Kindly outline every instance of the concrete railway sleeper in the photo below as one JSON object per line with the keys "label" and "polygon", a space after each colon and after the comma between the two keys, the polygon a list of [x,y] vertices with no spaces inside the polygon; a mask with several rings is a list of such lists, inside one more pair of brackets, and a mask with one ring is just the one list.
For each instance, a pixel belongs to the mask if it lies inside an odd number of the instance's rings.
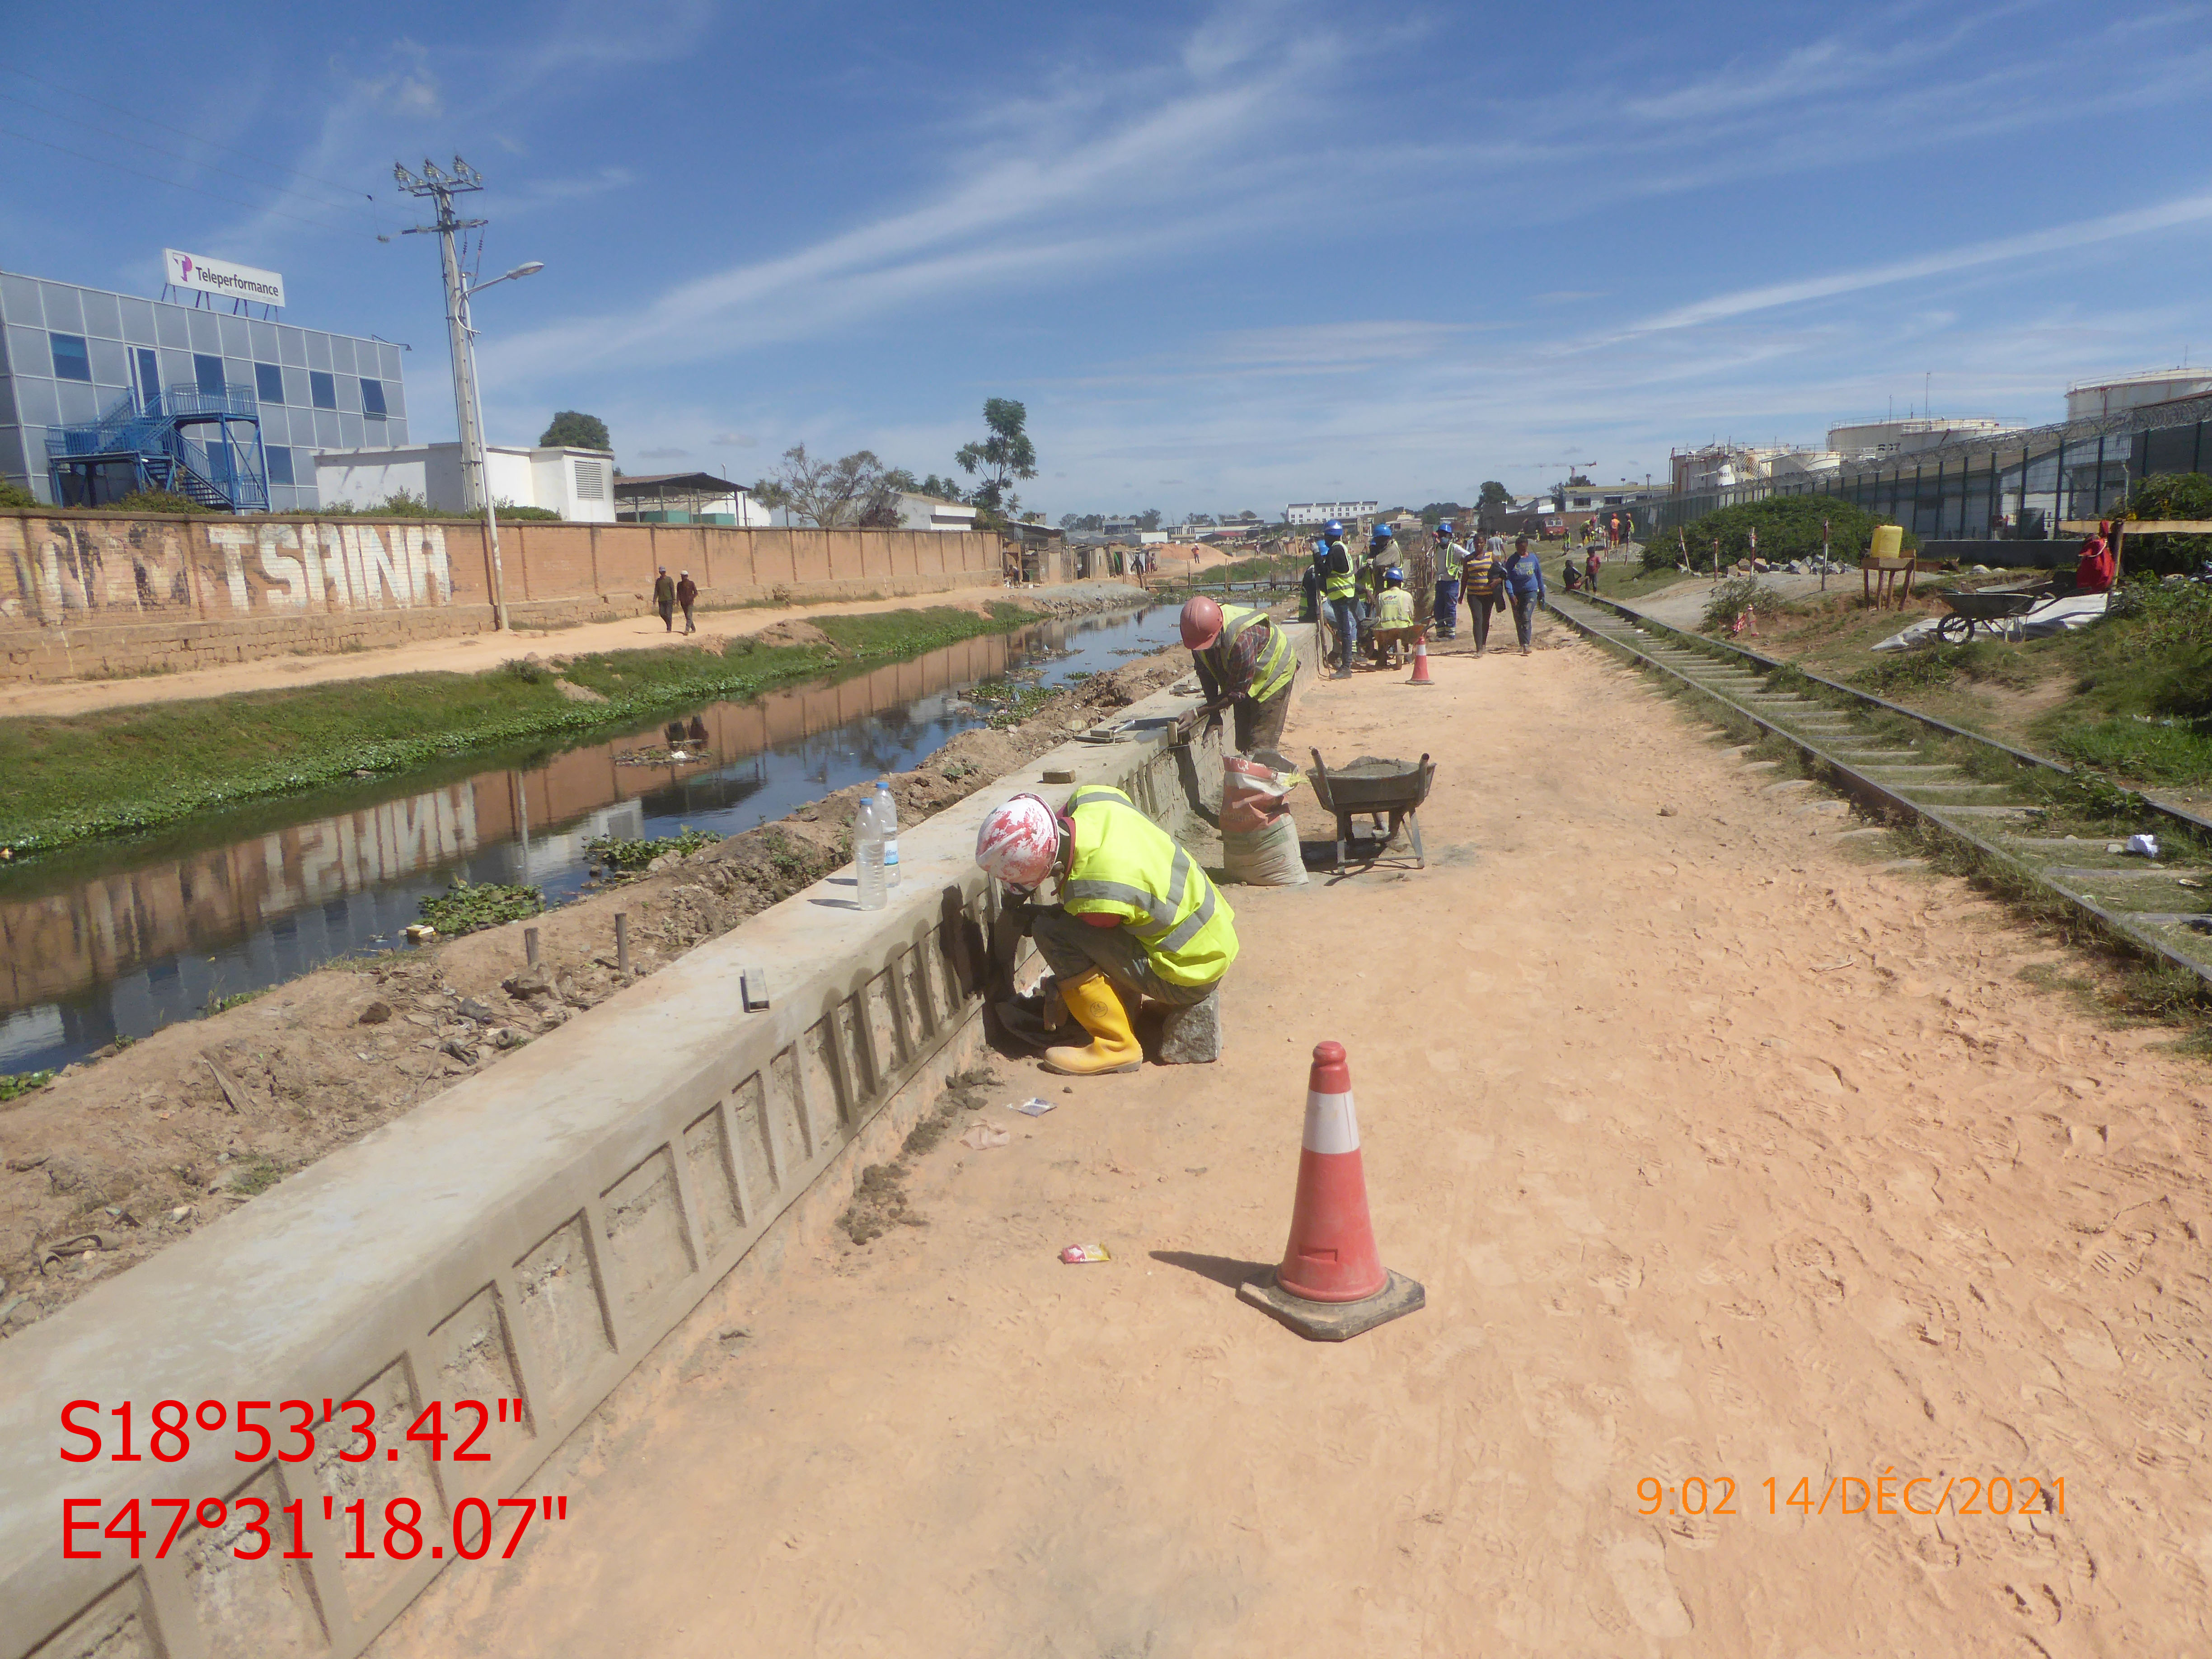
{"label": "concrete railway sleeper", "polygon": [[[2070,768],[1729,643],[1684,634],[1601,599],[1553,594],[1547,607],[1584,636],[1705,698],[1796,750],[1814,775],[1875,816],[1923,826],[1978,855],[2034,893],[2056,898],[2122,949],[2194,975],[2201,991],[2212,987],[2212,823],[2170,805],[2113,789],[2100,800],[2095,816],[2120,812],[2133,829],[2061,836],[2049,820],[2064,811],[2064,789],[2083,781]],[[2112,849],[2136,830],[2178,840],[2180,859],[2152,860]]]}

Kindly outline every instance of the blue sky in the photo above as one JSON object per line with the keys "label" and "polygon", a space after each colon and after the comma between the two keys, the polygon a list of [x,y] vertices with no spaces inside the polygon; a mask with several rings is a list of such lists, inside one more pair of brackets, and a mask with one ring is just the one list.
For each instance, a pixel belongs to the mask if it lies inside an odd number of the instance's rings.
{"label": "blue sky", "polygon": [[1817,441],[1831,422],[1932,400],[1937,412],[2056,419],[2068,380],[2212,357],[2212,7],[2156,3],[1700,4],[1143,6],[776,4],[651,0],[626,5],[172,8],[112,9],[95,38],[67,8],[17,14],[0,89],[0,266],[154,295],[164,245],[282,270],[293,321],[411,343],[406,373],[417,437],[453,431],[435,255],[426,237],[375,238],[417,219],[392,186],[391,163],[463,155],[487,177],[485,275],[536,258],[548,269],[477,302],[490,437],[526,441],[562,406],[603,415],[629,471],[706,468],[750,480],[793,441],[943,473],[992,394],[1024,400],[1042,465],[1023,501],[1047,511],[1273,509],[1313,495],[1467,501],[1483,477],[1533,489],[1577,461],[1609,477],[1664,474],[1668,449],[1716,438]]}

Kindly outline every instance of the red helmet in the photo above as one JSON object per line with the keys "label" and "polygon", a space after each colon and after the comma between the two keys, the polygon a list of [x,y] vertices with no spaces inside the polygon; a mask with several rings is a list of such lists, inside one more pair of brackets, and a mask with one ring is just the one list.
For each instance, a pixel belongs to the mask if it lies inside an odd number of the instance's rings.
{"label": "red helmet", "polygon": [[975,861],[988,874],[1011,886],[1029,889],[1040,885],[1052,872],[1059,854],[1060,817],[1042,798],[1025,793],[991,810],[980,827],[975,850]]}
{"label": "red helmet", "polygon": [[1188,600],[1181,611],[1180,628],[1182,643],[1190,649],[1200,650],[1212,646],[1219,636],[1223,627],[1223,616],[1219,604],[1211,597],[1199,596]]}

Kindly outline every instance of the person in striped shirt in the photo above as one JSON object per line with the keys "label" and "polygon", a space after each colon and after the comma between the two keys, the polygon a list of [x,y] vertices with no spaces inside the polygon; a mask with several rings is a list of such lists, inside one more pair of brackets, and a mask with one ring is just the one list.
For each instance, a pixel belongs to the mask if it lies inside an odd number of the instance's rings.
{"label": "person in striped shirt", "polygon": [[1503,546],[1499,538],[1492,537],[1464,548],[1461,568],[1462,585],[1468,604],[1470,629],[1478,656],[1486,652],[1492,616],[1499,605],[1502,583],[1495,550]]}

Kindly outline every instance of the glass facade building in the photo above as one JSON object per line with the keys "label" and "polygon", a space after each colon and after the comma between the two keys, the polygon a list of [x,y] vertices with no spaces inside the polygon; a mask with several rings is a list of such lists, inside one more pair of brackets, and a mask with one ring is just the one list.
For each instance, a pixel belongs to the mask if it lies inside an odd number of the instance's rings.
{"label": "glass facade building", "polygon": [[315,451],[399,446],[409,442],[400,347],[389,343],[255,319],[221,308],[149,300],[0,271],[0,475],[52,502],[46,438],[51,428],[90,425],[130,398],[139,404],[166,387],[243,392],[255,398],[267,461],[270,511],[308,511],[317,507]]}

